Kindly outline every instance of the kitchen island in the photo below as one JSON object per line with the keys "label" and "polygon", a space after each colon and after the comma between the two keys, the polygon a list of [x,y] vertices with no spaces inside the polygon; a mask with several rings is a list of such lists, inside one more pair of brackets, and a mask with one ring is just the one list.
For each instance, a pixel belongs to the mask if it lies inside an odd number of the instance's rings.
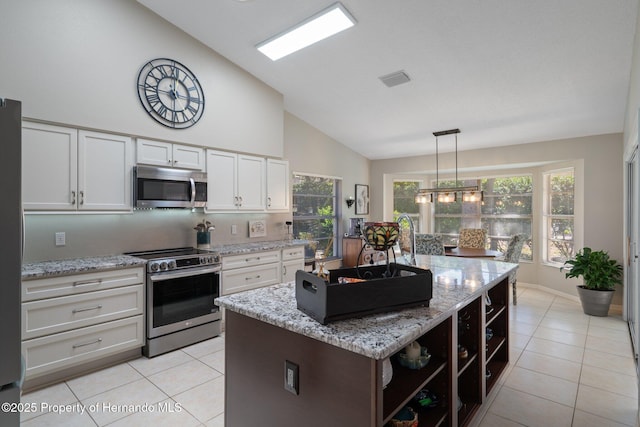
{"label": "kitchen island", "polygon": [[[438,396],[438,405],[418,412],[420,425],[466,425],[485,400],[508,361],[508,274],[518,265],[486,260],[431,256],[417,256],[418,266],[431,269],[433,276],[433,297],[429,307],[421,307],[345,320],[322,325],[296,309],[294,283],[281,284],[218,298],[216,303],[226,308],[226,377],[225,416],[227,425],[328,426],[384,426],[420,389],[427,388]],[[413,341],[418,341],[432,355],[428,365],[421,369],[411,370],[398,365],[397,353]],[[388,357],[394,370],[391,382],[383,387],[383,366]],[[489,326],[493,335],[489,340],[485,332]]]}

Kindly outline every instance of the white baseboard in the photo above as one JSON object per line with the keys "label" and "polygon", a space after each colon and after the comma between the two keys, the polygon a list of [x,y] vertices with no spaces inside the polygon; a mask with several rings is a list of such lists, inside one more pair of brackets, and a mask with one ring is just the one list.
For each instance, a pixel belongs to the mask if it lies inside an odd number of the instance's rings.
{"label": "white baseboard", "polygon": [[[517,288],[531,288],[552,294],[558,296],[562,297],[575,302],[580,302],[579,296],[572,295],[553,289],[543,286],[536,284],[527,283],[523,282],[517,282]],[[622,314],[623,310],[622,305],[612,304],[609,309],[610,314]]]}

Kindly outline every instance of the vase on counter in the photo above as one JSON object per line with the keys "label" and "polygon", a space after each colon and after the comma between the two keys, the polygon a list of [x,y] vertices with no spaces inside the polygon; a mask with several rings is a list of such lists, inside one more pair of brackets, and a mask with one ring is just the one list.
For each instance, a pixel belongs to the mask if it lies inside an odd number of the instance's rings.
{"label": "vase on counter", "polygon": [[200,249],[207,249],[207,250],[211,248],[210,239],[211,239],[211,235],[209,231],[198,231],[197,234],[197,248]]}

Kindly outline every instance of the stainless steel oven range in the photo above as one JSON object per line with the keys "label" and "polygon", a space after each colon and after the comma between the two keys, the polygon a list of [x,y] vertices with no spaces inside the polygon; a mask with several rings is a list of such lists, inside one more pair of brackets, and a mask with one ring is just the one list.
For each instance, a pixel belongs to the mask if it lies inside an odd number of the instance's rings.
{"label": "stainless steel oven range", "polygon": [[220,276],[221,264],[219,254],[189,247],[139,252],[130,252],[126,254],[147,260],[146,289],[146,341],[142,353],[149,358],[219,335],[221,315],[219,309],[214,303],[214,299],[220,295]]}

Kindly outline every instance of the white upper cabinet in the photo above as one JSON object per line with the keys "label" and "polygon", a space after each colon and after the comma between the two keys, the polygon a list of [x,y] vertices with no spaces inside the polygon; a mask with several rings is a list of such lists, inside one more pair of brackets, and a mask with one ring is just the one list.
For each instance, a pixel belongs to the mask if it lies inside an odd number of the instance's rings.
{"label": "white upper cabinet", "polygon": [[207,150],[208,203],[207,210],[242,210],[263,211],[265,207],[265,158],[212,150]]}
{"label": "white upper cabinet", "polygon": [[132,144],[131,137],[78,130],[70,128],[25,122],[23,126],[22,162],[23,168],[23,203],[25,210],[61,210],[114,211],[131,209],[131,190],[132,182],[131,169],[133,161]]}
{"label": "white upper cabinet", "polygon": [[266,172],[267,172],[266,179],[267,191],[266,208],[271,211],[282,210],[288,211],[290,204],[289,175],[289,165],[288,161],[284,160],[267,159]]}
{"label": "white upper cabinet", "polygon": [[237,176],[239,204],[239,209],[244,210],[264,210],[265,206],[265,159],[263,158],[238,154],[238,172]]}
{"label": "white upper cabinet", "polygon": [[22,137],[22,195],[24,210],[77,210],[77,151],[78,137],[76,129],[25,122],[23,122]]}
{"label": "white upper cabinet", "polygon": [[173,167],[196,170],[204,170],[205,166],[205,150],[201,148],[171,143],[138,138],[136,142],[137,158],[137,163],[151,165],[167,167]]}
{"label": "white upper cabinet", "polygon": [[85,131],[79,131],[78,146],[78,208],[85,210],[131,210],[132,198],[132,181],[131,170],[133,165],[132,142],[130,137]]}

